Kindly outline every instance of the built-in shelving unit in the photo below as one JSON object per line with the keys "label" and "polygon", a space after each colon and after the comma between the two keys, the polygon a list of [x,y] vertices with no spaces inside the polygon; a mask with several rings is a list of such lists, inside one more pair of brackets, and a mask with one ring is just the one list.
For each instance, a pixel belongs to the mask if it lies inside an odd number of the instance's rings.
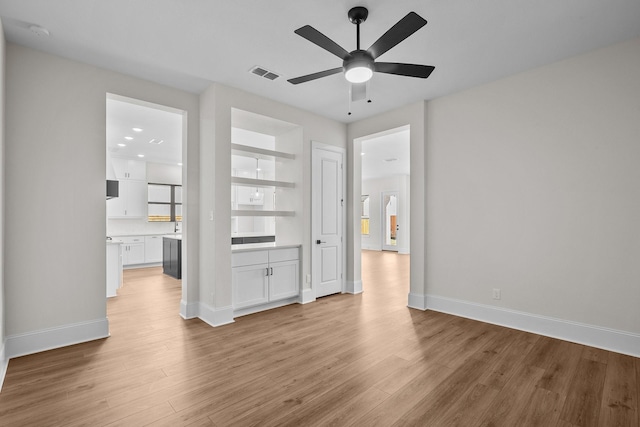
{"label": "built-in shelving unit", "polygon": [[[255,197],[249,197],[249,200],[243,200],[248,197],[242,195],[237,189],[235,198],[232,202],[232,209],[231,213],[232,217],[245,217],[249,216],[256,217],[280,217],[295,216],[295,212],[286,210],[276,209],[275,189],[288,189],[295,188],[296,184],[293,182],[271,179],[259,178],[251,178],[244,176],[231,176],[231,183],[233,187],[247,187],[256,189]],[[245,158],[256,159],[256,164],[260,161],[285,162],[295,160],[295,155],[290,153],[235,143],[231,143],[232,155],[240,156]],[[273,208],[268,207],[268,203],[260,198],[266,198],[267,192],[259,193],[258,188],[269,188],[273,189],[273,199],[270,204]],[[242,209],[239,205],[253,205],[251,209]],[[259,171],[260,167],[255,170]]]}

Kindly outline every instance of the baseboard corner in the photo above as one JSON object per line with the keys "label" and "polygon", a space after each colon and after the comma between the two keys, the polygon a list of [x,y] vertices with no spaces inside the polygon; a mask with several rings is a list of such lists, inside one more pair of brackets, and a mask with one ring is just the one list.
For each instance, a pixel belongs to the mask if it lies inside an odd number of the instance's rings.
{"label": "baseboard corner", "polygon": [[234,323],[234,311],[232,306],[220,307],[212,307],[207,304],[200,302],[199,304],[197,317],[211,326],[216,327]]}

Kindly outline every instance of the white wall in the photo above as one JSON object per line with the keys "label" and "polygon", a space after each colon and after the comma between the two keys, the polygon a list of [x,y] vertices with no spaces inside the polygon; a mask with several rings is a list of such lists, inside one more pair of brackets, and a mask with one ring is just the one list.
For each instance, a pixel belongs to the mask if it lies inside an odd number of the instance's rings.
{"label": "white wall", "polygon": [[[201,94],[201,154],[200,158],[201,176],[201,241],[200,250],[202,259],[215,261],[201,264],[200,300],[205,306],[201,308],[200,317],[214,324],[223,324],[232,321],[230,224],[231,128],[231,109],[236,108],[298,125],[303,129],[302,141],[303,187],[302,210],[302,228],[299,239],[302,246],[301,277],[310,274],[311,210],[310,188],[311,184],[311,140],[342,147],[346,144],[346,125],[264,98],[243,91],[218,84],[214,84]],[[214,212],[214,221],[209,221],[210,212]]]}
{"label": "white wall", "polygon": [[[197,253],[191,246],[198,243],[197,194],[199,122],[198,96],[135,78],[75,62],[20,46],[8,44],[6,69],[7,91],[6,132],[6,161],[5,224],[5,244],[12,249],[5,253],[5,302],[7,343],[16,343],[12,355],[63,345],[72,341],[91,339],[103,334],[106,321],[105,277],[105,249],[106,219],[104,190],[106,155],[106,93],[112,93],[184,110],[188,113],[188,139],[183,157],[188,168],[189,200],[189,229],[187,237],[188,252]],[[195,286],[195,292],[183,291],[183,298],[197,298],[197,265],[193,256],[186,268],[190,286]]]}
{"label": "white wall", "polygon": [[409,185],[410,175],[399,175],[385,178],[362,180],[362,195],[369,195],[370,199],[370,235],[362,235],[361,246],[362,249],[376,250],[382,250],[382,228],[384,225],[381,219],[382,210],[381,201],[382,192],[387,191],[397,191],[399,200],[398,213],[397,221],[400,229],[397,238],[397,248],[399,253],[406,254],[410,252],[410,237],[411,233],[410,220]]}
{"label": "white wall", "polygon": [[[640,98],[640,39],[635,39],[430,102],[427,117],[426,258],[428,295],[496,307],[638,334],[640,328]],[[502,289],[502,300],[491,300],[492,288]]]}

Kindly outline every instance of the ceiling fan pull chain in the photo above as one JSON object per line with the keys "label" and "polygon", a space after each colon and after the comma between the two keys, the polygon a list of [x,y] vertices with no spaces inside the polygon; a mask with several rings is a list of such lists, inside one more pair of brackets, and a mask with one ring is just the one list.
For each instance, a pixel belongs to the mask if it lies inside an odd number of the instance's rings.
{"label": "ceiling fan pull chain", "polygon": [[367,99],[367,103],[371,103],[372,101],[369,95],[370,95],[370,84],[372,79],[371,79],[366,82],[366,93],[365,98]]}
{"label": "ceiling fan pull chain", "polygon": [[351,83],[349,83],[348,100],[348,115],[351,115],[351,102],[352,96],[353,84]]}

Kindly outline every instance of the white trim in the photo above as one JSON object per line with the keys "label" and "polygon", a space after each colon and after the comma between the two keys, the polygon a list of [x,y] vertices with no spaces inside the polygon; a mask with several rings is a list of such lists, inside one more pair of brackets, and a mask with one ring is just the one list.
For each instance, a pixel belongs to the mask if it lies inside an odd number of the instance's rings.
{"label": "white trim", "polygon": [[0,390],[1,392],[2,388],[5,377],[8,367],[9,359],[6,357],[5,352],[5,342],[2,342],[0,348]]}
{"label": "white trim", "polygon": [[398,250],[398,254],[404,254],[402,255],[410,254],[410,249],[408,248],[399,248]]}
{"label": "white trim", "polygon": [[305,304],[309,303],[314,302],[316,301],[315,292],[313,289],[309,288],[307,289],[303,289],[301,293],[299,303],[301,304]]}
{"label": "white trim", "polygon": [[108,318],[66,325],[22,334],[12,335],[7,337],[5,346],[6,356],[8,359],[49,350],[95,340],[109,337],[109,327]]}
{"label": "white trim", "polygon": [[408,307],[411,308],[421,310],[423,311],[427,309],[427,300],[426,295],[410,293],[408,295]]}
{"label": "white trim", "polygon": [[346,288],[345,293],[354,294],[359,294],[363,292],[363,285],[361,280],[355,281],[351,281],[347,280],[346,283]]}
{"label": "white trim", "polygon": [[498,325],[560,339],[606,350],[629,355],[640,358],[640,334],[633,333],[534,314],[492,306],[436,296],[428,295],[425,300],[428,309],[451,314]]}
{"label": "white trim", "polygon": [[198,306],[198,317],[203,321],[211,326],[215,327],[222,326],[227,324],[234,323],[233,316],[234,318],[234,314],[232,306],[223,307],[219,308],[212,307],[206,304],[207,303],[200,302]]}
{"label": "white trim", "polygon": [[277,308],[296,303],[300,300],[297,296],[292,298],[284,299],[285,300],[274,301],[259,305],[255,306],[242,308],[234,310],[233,314],[234,318],[256,313],[272,309]]}
{"label": "white trim", "polygon": [[199,302],[194,302],[188,303],[181,299],[180,308],[180,316],[184,319],[190,319],[198,317],[198,312]]}

